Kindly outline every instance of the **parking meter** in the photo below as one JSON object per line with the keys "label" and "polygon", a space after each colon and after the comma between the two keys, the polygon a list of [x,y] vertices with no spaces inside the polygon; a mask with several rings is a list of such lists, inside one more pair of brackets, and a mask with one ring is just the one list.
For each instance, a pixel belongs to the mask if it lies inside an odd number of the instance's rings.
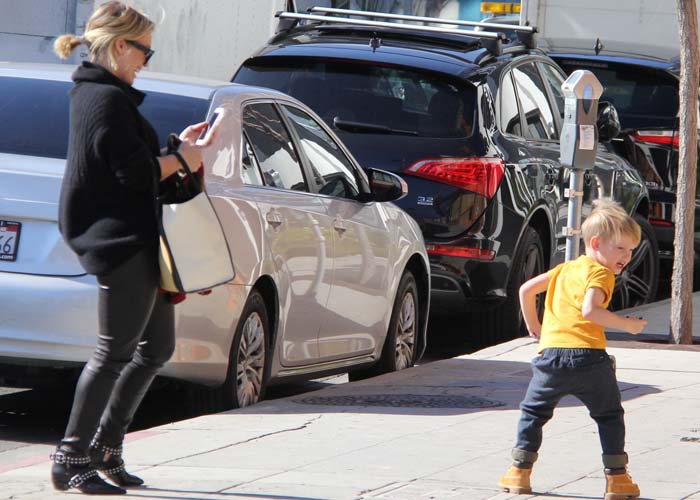
{"label": "parking meter", "polygon": [[565,100],[565,112],[560,144],[561,166],[571,168],[569,189],[565,190],[565,196],[569,198],[567,227],[563,229],[567,239],[565,256],[567,261],[578,257],[580,244],[584,174],[586,170],[592,169],[595,161],[598,142],[598,132],[596,128],[598,101],[604,89],[594,74],[587,70],[575,70],[561,86]]}

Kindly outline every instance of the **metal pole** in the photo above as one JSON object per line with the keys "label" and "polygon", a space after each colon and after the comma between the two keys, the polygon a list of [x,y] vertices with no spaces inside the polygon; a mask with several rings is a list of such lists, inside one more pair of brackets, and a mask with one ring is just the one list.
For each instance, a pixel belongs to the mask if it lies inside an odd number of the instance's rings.
{"label": "metal pole", "polygon": [[577,169],[572,171],[570,178],[570,188],[564,192],[569,199],[568,208],[568,216],[567,235],[565,259],[570,260],[576,259],[579,255],[581,236],[582,202],[583,193],[584,171]]}

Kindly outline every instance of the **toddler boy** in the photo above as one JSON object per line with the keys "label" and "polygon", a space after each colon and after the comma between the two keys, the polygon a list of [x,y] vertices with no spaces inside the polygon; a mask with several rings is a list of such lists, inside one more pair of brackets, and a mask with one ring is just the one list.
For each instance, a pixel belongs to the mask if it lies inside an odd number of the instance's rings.
{"label": "toddler boy", "polygon": [[[633,251],[639,244],[641,235],[640,226],[614,201],[605,199],[594,202],[594,209],[581,226],[586,254],[574,260],[563,263],[523,284],[519,292],[522,311],[530,336],[539,338],[538,356],[531,361],[533,374],[525,398],[520,405],[521,411],[516,444],[512,452],[513,463],[497,485],[504,490],[517,494],[531,493],[530,475],[542,441],[542,427],[552,417],[554,409],[563,396],[573,395],[585,404],[598,427],[606,479],[605,500],[621,500],[640,496],[640,491],[627,472],[628,457],[625,451],[625,435],[624,412],[612,360],[606,352],[605,327],[637,334],[647,325],[645,320],[620,316],[606,309],[613,292],[615,278],[629,262]],[[543,324],[537,319],[536,296],[546,290]]]}

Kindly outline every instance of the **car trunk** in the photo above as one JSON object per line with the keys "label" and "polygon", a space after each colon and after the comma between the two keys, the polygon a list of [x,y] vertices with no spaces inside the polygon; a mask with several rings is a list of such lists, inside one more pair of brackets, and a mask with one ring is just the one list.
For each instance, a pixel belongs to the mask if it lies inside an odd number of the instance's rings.
{"label": "car trunk", "polygon": [[76,276],[86,274],[76,256],[68,247],[61,236],[58,227],[58,201],[65,161],[56,159],[7,154],[0,154],[0,238],[0,272],[6,272],[53,276]]}

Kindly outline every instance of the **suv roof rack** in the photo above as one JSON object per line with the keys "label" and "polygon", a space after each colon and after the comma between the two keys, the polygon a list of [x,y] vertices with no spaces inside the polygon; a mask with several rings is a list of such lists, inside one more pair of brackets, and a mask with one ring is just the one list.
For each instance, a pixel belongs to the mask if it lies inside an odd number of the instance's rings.
{"label": "suv roof rack", "polygon": [[[280,20],[277,32],[289,30],[300,20],[315,21],[319,23],[326,23],[343,24],[370,27],[397,29],[418,32],[427,32],[449,34],[473,37],[478,39],[483,47],[495,55],[500,55],[502,51],[502,42],[508,39],[501,33],[481,31],[474,31],[450,28],[403,24],[342,17],[335,17],[326,15],[303,14],[280,11],[275,14]],[[334,11],[329,13],[337,13],[370,17],[376,17],[395,16],[391,14],[378,13],[363,11],[353,11],[345,9],[328,9]],[[436,18],[422,18],[418,16],[398,16],[397,18],[392,17],[388,19],[399,19],[417,21],[432,19],[431,23],[452,24],[457,23]]]}
{"label": "suv roof rack", "polygon": [[535,48],[534,35],[538,31],[535,27],[528,25],[517,25],[502,23],[495,23],[480,21],[455,20],[430,17],[386,13],[314,6],[307,10],[312,13],[339,14],[343,14],[348,16],[369,17],[382,19],[405,20],[427,23],[474,27],[493,32],[498,32],[498,30],[506,30],[516,32],[519,41],[529,48]]}

